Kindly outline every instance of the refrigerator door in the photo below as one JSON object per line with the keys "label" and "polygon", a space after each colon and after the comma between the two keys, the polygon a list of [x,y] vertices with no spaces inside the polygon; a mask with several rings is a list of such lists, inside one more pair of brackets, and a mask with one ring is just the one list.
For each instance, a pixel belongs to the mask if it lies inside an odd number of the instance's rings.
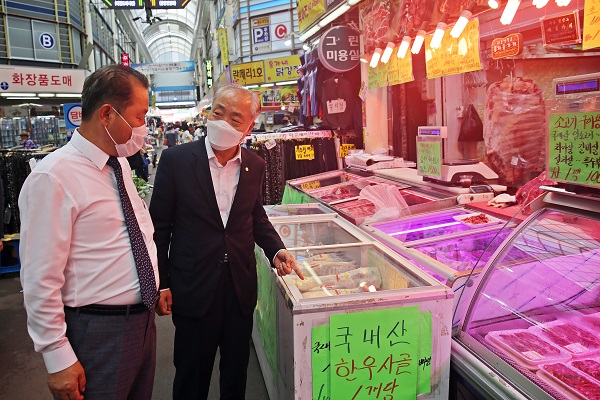
{"label": "refrigerator door", "polygon": [[278,219],[274,219],[272,223],[282,240],[287,249],[291,249],[301,247],[324,246],[328,246],[349,243],[356,243],[364,241],[371,241],[370,237],[357,229],[347,229],[354,226],[350,224],[336,215],[329,215],[328,218],[322,217],[305,216],[298,220]]}
{"label": "refrigerator door", "polygon": [[470,351],[477,360],[493,370],[514,388],[530,399],[547,399],[600,398],[600,339],[597,334],[600,327],[600,217],[598,213],[563,207],[548,206],[536,212],[513,232],[496,252],[481,276],[457,338],[457,343]]}

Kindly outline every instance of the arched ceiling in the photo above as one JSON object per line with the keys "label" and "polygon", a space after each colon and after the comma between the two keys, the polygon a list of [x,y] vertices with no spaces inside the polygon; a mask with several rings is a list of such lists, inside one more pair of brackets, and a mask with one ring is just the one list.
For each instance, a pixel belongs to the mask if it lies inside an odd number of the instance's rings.
{"label": "arched ceiling", "polygon": [[199,38],[202,31],[202,25],[207,22],[202,17],[209,14],[198,8],[199,3],[204,6],[206,2],[198,0],[190,0],[183,9],[152,9],[151,24],[146,22],[149,17],[145,9],[137,9],[131,10],[131,20],[136,19],[133,23],[141,34],[151,56],[151,62],[159,62],[180,61],[194,59],[192,52],[195,38]]}

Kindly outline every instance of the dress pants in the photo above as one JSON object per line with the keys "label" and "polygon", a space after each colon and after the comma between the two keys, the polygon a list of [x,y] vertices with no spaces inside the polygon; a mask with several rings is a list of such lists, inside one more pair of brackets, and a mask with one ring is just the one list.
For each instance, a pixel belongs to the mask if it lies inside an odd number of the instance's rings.
{"label": "dress pants", "polygon": [[150,311],[127,315],[98,315],[82,313],[72,309],[65,309],[65,316],[67,327],[66,335],[85,372],[86,378],[86,389],[83,395],[86,400],[147,400],[152,398],[156,361],[156,336],[155,313]]}
{"label": "dress pants", "polygon": [[249,344],[253,324],[252,315],[244,315],[241,311],[232,281],[229,263],[222,265],[223,273],[212,305],[207,313],[198,319],[185,318],[173,313],[172,319],[175,326],[174,361],[176,370],[173,388],[173,400],[192,400],[207,399],[217,347],[220,351],[220,400],[244,400],[250,349]]}

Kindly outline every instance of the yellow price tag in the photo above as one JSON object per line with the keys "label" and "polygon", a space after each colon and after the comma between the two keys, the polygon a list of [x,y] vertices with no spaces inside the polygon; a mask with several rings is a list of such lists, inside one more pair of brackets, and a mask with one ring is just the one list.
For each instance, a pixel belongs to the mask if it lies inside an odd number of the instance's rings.
{"label": "yellow price tag", "polygon": [[349,150],[353,150],[355,149],[355,145],[353,144],[341,144],[340,149],[340,157],[343,158],[349,154]]}
{"label": "yellow price tag", "polygon": [[314,151],[314,147],[311,145],[297,145],[299,146],[295,146],[295,150],[296,160],[313,160],[315,157]]}
{"label": "yellow price tag", "polygon": [[301,184],[301,188],[304,192],[305,191],[318,188],[320,187],[320,181],[309,181],[311,182],[306,182]]}

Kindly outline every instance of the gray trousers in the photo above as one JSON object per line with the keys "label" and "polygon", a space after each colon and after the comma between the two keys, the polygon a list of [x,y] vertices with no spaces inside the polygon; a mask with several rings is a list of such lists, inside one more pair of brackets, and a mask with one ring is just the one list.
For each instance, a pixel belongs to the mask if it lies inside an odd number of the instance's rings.
{"label": "gray trousers", "polygon": [[152,398],[156,361],[156,329],[154,312],[145,312],[123,316],[83,314],[77,311],[65,309],[67,329],[66,335],[84,369],[86,377],[86,389],[83,394],[86,400],[121,400],[148,400]]}

